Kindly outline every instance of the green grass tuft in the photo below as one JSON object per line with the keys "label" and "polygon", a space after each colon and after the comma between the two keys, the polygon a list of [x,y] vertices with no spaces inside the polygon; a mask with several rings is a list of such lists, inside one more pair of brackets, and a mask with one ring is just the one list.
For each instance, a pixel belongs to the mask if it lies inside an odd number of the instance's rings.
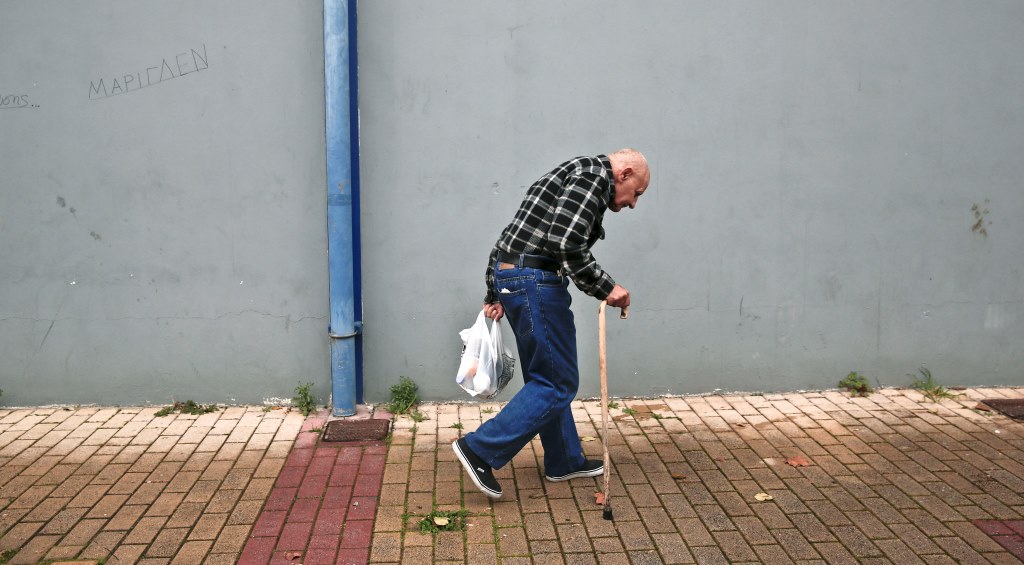
{"label": "green grass tuft", "polygon": [[314,398],[311,393],[312,383],[299,384],[295,388],[295,395],[292,400],[292,405],[302,412],[303,416],[307,416],[316,410],[316,403]]}
{"label": "green grass tuft", "polygon": [[839,382],[839,388],[845,389],[850,392],[852,396],[866,396],[874,391],[867,381],[865,377],[855,371],[849,373],[846,377]]}
{"label": "green grass tuft", "polygon": [[388,411],[395,415],[408,413],[419,402],[418,391],[418,387],[415,382],[404,376],[400,376],[400,382],[391,387],[391,399],[387,406]]}
{"label": "green grass tuft", "polygon": [[912,383],[911,387],[920,391],[925,397],[934,402],[938,402],[943,399],[948,398],[954,398],[960,395],[951,392],[945,387],[934,382],[934,380],[930,370],[922,366],[918,371],[924,378],[917,379]]}

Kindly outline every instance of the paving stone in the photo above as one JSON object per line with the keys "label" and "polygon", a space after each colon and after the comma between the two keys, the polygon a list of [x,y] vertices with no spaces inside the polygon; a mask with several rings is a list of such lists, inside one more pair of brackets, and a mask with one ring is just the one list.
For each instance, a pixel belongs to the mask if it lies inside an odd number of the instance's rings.
{"label": "paving stone", "polygon": [[96,535],[91,542],[82,552],[79,556],[80,559],[104,559],[111,555],[118,547],[121,541],[124,537],[124,532],[103,531]]}
{"label": "paving stone", "polygon": [[146,513],[146,516],[170,516],[180,508],[185,497],[185,493],[179,492],[163,492],[149,505],[149,509]]}
{"label": "paving stone", "polygon": [[244,546],[251,526],[247,525],[227,525],[222,529],[213,546],[210,553],[230,553],[237,554]]}
{"label": "paving stone", "polygon": [[172,565],[189,565],[198,563],[202,563],[209,550],[212,546],[212,541],[188,541],[183,544],[175,555],[171,562]]}
{"label": "paving stone", "polygon": [[[652,534],[652,538],[657,549],[666,564],[694,563],[695,559],[689,549],[685,541],[679,534],[673,533],[665,533],[663,534]],[[617,550],[603,551],[599,548],[595,539],[595,548],[600,553],[615,553],[620,552]]]}
{"label": "paving stone", "polygon": [[[65,507],[69,499],[65,498],[46,498],[34,507],[30,508],[17,509],[9,507],[4,508],[4,518],[12,518],[11,523],[18,522],[24,515],[24,521],[29,522],[47,522]],[[2,518],[0,518],[0,533],[7,529]],[[16,517],[15,512],[19,512]]]}
{"label": "paving stone", "polygon": [[244,500],[238,502],[230,514],[227,523],[230,525],[241,525],[245,524],[250,525],[254,524],[257,520],[261,509],[263,505],[263,501],[259,500]]}
{"label": "paving stone", "polygon": [[243,492],[242,490],[238,490],[227,488],[227,485],[222,484],[207,504],[205,511],[209,513],[225,513],[229,512],[235,507]]}
{"label": "paving stone", "polygon": [[369,562],[369,548],[348,548],[342,547],[338,552],[336,560],[336,565],[362,565]]}
{"label": "paving stone", "polygon": [[756,561],[756,555],[750,546],[744,539],[742,535],[739,531],[724,531],[712,533],[718,543],[718,546],[730,561]]}
{"label": "paving stone", "polygon": [[65,534],[70,531],[79,520],[88,512],[88,508],[68,508],[57,513],[41,530],[41,534]]}
{"label": "paving stone", "polygon": [[148,549],[144,554],[148,557],[174,557],[178,551],[189,532],[188,528],[162,528]]}
{"label": "paving stone", "polygon": [[10,559],[10,563],[15,564],[33,564],[41,561],[52,546],[56,544],[60,537],[55,535],[42,535],[33,537],[25,543],[15,555]]}
{"label": "paving stone", "polygon": [[58,544],[53,547],[46,553],[45,560],[50,565],[57,565],[60,563],[73,563],[73,559],[85,548],[82,546],[66,546]]}
{"label": "paving stone", "polygon": [[102,519],[95,519],[91,520],[83,520],[77,523],[61,540],[61,545],[72,546],[85,546],[90,543],[92,539],[103,527],[107,521]]}
{"label": "paving stone", "polygon": [[187,539],[191,541],[196,541],[215,540],[218,536],[228,517],[228,514],[217,514],[203,513],[191,531]]}
{"label": "paving stone", "polygon": [[276,542],[276,538],[261,537],[251,539],[245,544],[244,548],[239,557],[239,564],[264,564],[268,563],[273,553]]}

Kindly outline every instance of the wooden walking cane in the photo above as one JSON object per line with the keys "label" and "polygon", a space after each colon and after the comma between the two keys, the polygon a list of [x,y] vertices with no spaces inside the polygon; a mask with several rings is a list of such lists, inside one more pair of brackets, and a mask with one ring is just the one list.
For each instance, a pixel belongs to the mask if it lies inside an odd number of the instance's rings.
{"label": "wooden walking cane", "polygon": [[[606,355],[606,323],[605,312],[607,301],[601,300],[599,308],[599,361],[601,392],[602,438],[604,474],[603,491],[604,495],[603,506],[603,519],[608,520],[613,520],[613,513],[610,501],[610,459],[607,442],[609,425],[608,410],[607,366]],[[621,310],[620,318],[624,319],[628,318],[628,307]]]}

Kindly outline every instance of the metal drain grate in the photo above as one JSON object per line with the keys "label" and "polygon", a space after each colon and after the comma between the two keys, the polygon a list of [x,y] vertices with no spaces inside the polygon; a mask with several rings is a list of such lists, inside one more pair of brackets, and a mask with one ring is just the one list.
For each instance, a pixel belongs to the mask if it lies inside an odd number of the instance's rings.
{"label": "metal drain grate", "polygon": [[385,439],[389,431],[390,425],[390,420],[384,419],[362,419],[358,420],[335,420],[327,423],[322,440],[328,442],[365,441],[377,441]]}
{"label": "metal drain grate", "polygon": [[1011,418],[1019,420],[1024,420],[1024,399],[987,399],[980,401],[985,405]]}

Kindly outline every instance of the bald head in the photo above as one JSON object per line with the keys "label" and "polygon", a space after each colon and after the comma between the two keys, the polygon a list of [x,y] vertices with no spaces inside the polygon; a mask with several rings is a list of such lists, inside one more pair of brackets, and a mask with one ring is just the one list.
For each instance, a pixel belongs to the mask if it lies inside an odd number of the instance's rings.
{"label": "bald head", "polygon": [[610,154],[609,157],[614,167],[617,160],[620,164],[629,165],[636,167],[647,167],[647,161],[643,154],[638,150],[631,148],[622,148]]}
{"label": "bald head", "polygon": [[634,208],[638,199],[646,190],[650,181],[650,173],[646,158],[637,150],[630,148],[624,148],[608,155],[612,170],[615,186],[615,194],[608,207],[615,213],[625,207]]}

